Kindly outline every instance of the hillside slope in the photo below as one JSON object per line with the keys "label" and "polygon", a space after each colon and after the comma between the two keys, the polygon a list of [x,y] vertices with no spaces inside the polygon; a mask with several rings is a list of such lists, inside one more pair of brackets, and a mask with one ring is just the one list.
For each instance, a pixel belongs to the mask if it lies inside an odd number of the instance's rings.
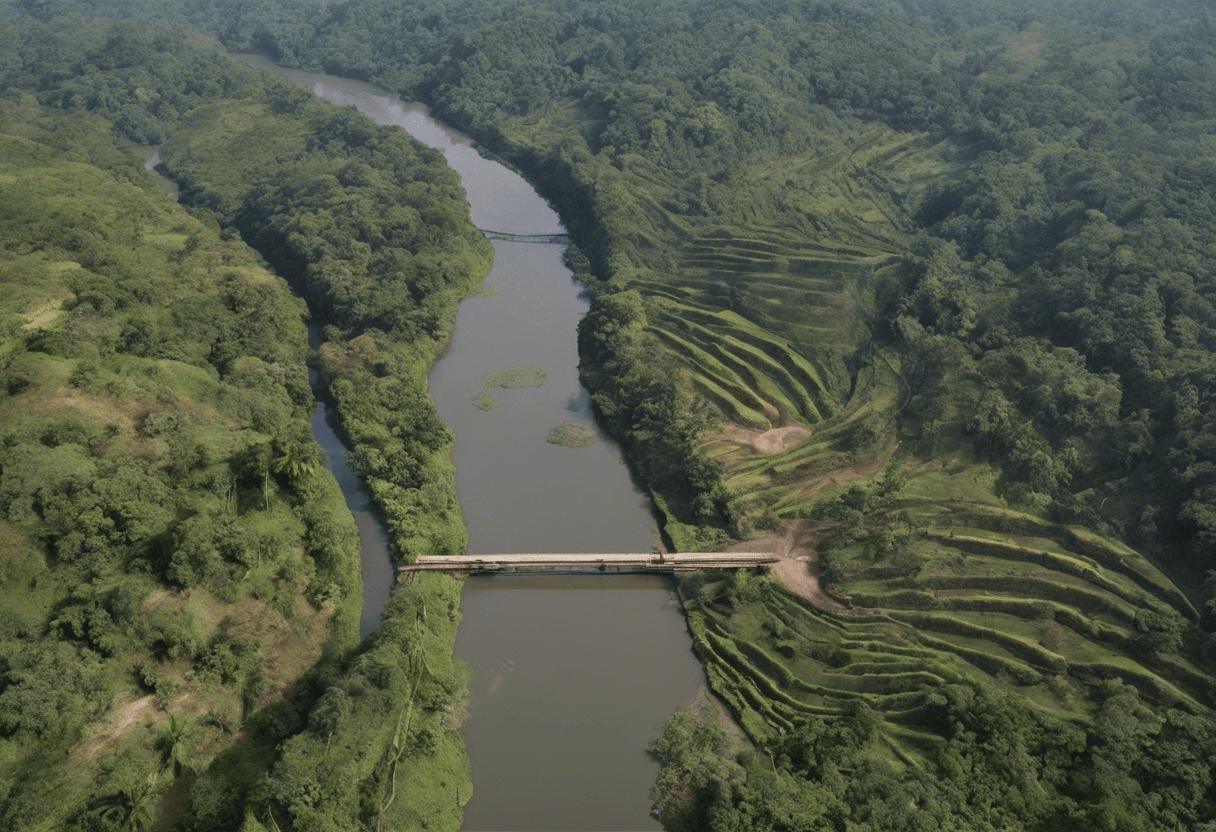
{"label": "hillside slope", "polygon": [[[0,274],[6,286],[3,314],[3,450],[0,454],[0,544],[3,548],[0,773],[3,825],[12,829],[93,828],[106,813],[154,812],[162,794],[182,794],[192,774],[226,753],[247,773],[272,752],[294,685],[328,667],[357,640],[360,590],[353,524],[333,479],[321,469],[307,421],[314,407],[307,377],[303,307],[253,252],[191,216],[162,191],[133,158],[112,148],[104,121],[43,111],[29,96],[0,105]],[[293,472],[277,463],[288,455],[301,463]]]}

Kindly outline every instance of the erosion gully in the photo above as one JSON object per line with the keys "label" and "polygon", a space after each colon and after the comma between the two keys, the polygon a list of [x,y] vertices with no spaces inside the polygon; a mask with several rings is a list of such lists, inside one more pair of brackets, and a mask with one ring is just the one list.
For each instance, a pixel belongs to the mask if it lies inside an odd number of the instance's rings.
{"label": "erosion gully", "polygon": [[[464,828],[549,830],[658,829],[648,794],[658,768],[646,749],[672,711],[703,693],[704,677],[670,583],[652,576],[499,576],[470,578],[464,586],[456,654],[472,668],[469,717],[464,730],[475,790],[465,809]],[[578,382],[576,326],[589,306],[562,260],[561,245],[495,240],[495,263],[482,292],[461,304],[451,342],[430,373],[430,390],[440,414],[454,432],[457,489],[469,534],[469,553],[647,552],[658,538],[647,498],[633,486],[618,449],[595,425],[587,393]],[[243,57],[241,61],[283,74],[327,100],[356,108],[380,124],[398,126],[441,152],[462,178],[477,227],[513,235],[551,235],[565,232],[555,211],[515,172],[481,156],[467,138],[429,117],[427,110],[364,84],[335,77],[286,71],[265,60]],[[312,423],[357,520],[363,545],[364,633],[373,628],[393,580],[384,530],[373,514],[367,492],[343,461],[344,449],[322,405]],[[482,375],[523,364],[540,365],[548,374],[540,387],[483,390]],[[572,448],[547,443],[549,430],[567,422],[593,429],[597,439],[590,447]],[[483,392],[494,397],[498,408],[489,413],[472,403]]]}

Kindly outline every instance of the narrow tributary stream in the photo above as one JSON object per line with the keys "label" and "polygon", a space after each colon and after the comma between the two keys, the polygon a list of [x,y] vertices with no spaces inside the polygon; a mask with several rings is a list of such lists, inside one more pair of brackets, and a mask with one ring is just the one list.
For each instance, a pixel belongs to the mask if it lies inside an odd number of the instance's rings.
{"label": "narrow tributary stream", "polygon": [[[673,710],[697,696],[704,679],[669,583],[643,576],[517,577],[471,578],[465,586],[456,653],[472,667],[470,714],[463,733],[471,760],[474,794],[465,811],[465,829],[657,829],[647,794],[658,768],[645,749]],[[646,499],[632,484],[618,450],[596,426],[577,374],[576,326],[588,307],[555,245],[495,240],[496,260],[482,293],[461,303],[452,340],[430,374],[430,389],[440,414],[454,431],[457,488],[470,538],[469,553],[649,551],[657,535]],[[564,231],[556,213],[516,173],[479,155],[468,140],[430,119],[425,111],[366,85],[328,76],[287,73],[292,79],[335,103],[353,105],[378,123],[402,127],[423,142],[441,150],[462,178],[477,227],[515,234],[555,234]],[[357,482],[340,464],[341,448],[320,411],[314,425],[359,521],[364,547],[365,627],[372,625],[387,592],[383,532],[370,513]],[[525,364],[541,366],[547,374],[541,387],[483,388],[483,375]],[[570,422],[594,431],[597,440],[588,447],[565,447],[546,442],[551,429]],[[241,59],[281,73],[273,64]]]}

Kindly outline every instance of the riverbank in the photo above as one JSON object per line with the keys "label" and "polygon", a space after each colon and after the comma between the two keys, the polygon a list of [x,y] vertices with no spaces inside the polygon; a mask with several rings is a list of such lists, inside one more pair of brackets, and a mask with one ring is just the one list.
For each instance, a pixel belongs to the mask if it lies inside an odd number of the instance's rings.
{"label": "riverbank", "polygon": [[[548,577],[539,584],[470,580],[464,591],[465,616],[455,650],[472,668],[469,719],[464,730],[476,787],[465,813],[466,828],[656,828],[648,793],[659,768],[645,750],[672,711],[695,697],[705,678],[690,649],[687,629],[664,581],[594,577],[584,582]],[[589,398],[578,382],[577,324],[589,306],[564,262],[562,246],[521,240],[495,240],[495,263],[485,282],[495,290],[477,294],[460,304],[451,338],[429,375],[429,392],[453,433],[457,491],[468,529],[470,552],[650,551],[656,537],[650,506],[631,481],[618,449],[596,425]],[[563,229],[555,211],[515,172],[481,158],[461,135],[443,131],[420,110],[364,85],[331,77],[289,73],[296,82],[338,103],[351,104],[378,120],[398,125],[440,148],[461,178],[477,225],[517,235],[560,235]],[[570,448],[547,441],[554,426],[576,425],[594,441]],[[492,394],[496,407],[479,408],[478,400]],[[641,671],[646,684],[631,682]]]}
{"label": "riverbank", "polygon": [[[291,731],[306,690],[333,671],[357,641],[359,584],[354,529],[335,482],[317,469],[308,429],[305,309],[253,251],[171,200],[116,143],[105,120],[37,105],[32,96],[16,95],[1,105],[0,196],[6,207],[0,270],[18,290],[6,295],[0,422],[4,427],[0,587],[0,795],[0,828],[13,829],[98,829],[107,807],[139,804],[144,815],[172,819],[191,792],[226,812],[262,774],[277,742]],[[302,465],[290,472],[275,463],[291,453]]]}
{"label": "riverbank", "polygon": [[[243,106],[244,130],[233,130],[229,116],[219,110],[201,114],[162,148],[165,169],[182,184],[185,198],[220,210],[220,221],[233,224],[282,273],[290,275],[324,325],[316,366],[319,390],[337,415],[345,447],[335,447],[366,486],[386,526],[389,553],[401,561],[422,553],[463,551],[467,538],[454,486],[450,431],[436,415],[427,391],[426,372],[447,343],[458,302],[479,283],[491,264],[491,247],[472,226],[459,182],[438,156],[395,130],[378,127],[362,116],[319,103],[307,93],[277,81],[269,100],[251,100]],[[472,791],[460,730],[466,672],[451,656],[459,614],[459,582],[439,577],[400,586],[389,596],[382,616],[366,610],[363,629],[378,626],[312,707],[306,728],[281,746],[265,792],[244,807],[246,816],[262,823],[303,823],[321,813],[337,826],[389,824],[396,829],[459,828],[460,807]],[[318,783],[320,799],[294,789],[302,779]],[[218,159],[230,160],[221,177],[213,174]],[[391,585],[382,551],[376,566]],[[275,100],[293,102],[289,112],[277,110]],[[427,799],[412,796],[420,782]],[[319,198],[316,183],[331,183]],[[383,599],[387,584],[370,593]]]}

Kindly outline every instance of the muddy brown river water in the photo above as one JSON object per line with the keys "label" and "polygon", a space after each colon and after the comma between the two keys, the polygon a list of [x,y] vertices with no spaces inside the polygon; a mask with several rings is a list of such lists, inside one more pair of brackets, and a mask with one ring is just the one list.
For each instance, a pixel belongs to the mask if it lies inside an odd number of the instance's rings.
{"label": "muddy brown river water", "polygon": [[[456,654],[471,666],[470,716],[464,731],[475,791],[464,812],[466,830],[636,830],[661,828],[650,814],[649,791],[659,768],[645,750],[672,712],[697,696],[705,680],[669,582],[650,576],[491,577],[470,578],[464,589]],[[588,307],[555,245],[495,240],[496,260],[482,293],[461,303],[452,341],[430,374],[431,392],[440,414],[454,431],[457,487],[473,553],[548,552],[647,552],[657,533],[647,500],[632,484],[617,447],[595,426],[587,394],[577,380],[576,325]],[[364,84],[328,76],[286,72],[295,81],[335,103],[352,105],[379,123],[401,127],[442,152],[461,176],[477,227],[512,234],[559,234],[564,230],[554,210],[516,173],[479,155],[470,140],[432,120],[424,107],[408,104]],[[382,533],[356,498],[365,549],[365,628],[372,625],[388,590]],[[482,376],[524,364],[541,366],[547,373],[540,387],[483,389]],[[596,441],[588,447],[562,447],[545,441],[551,429],[569,422],[593,430]],[[320,414],[314,424],[331,457],[339,454]],[[493,397],[497,409],[485,411],[472,402],[484,394]],[[241,58],[244,62],[283,73],[266,60]],[[354,488],[347,477],[339,477],[344,489]]]}

